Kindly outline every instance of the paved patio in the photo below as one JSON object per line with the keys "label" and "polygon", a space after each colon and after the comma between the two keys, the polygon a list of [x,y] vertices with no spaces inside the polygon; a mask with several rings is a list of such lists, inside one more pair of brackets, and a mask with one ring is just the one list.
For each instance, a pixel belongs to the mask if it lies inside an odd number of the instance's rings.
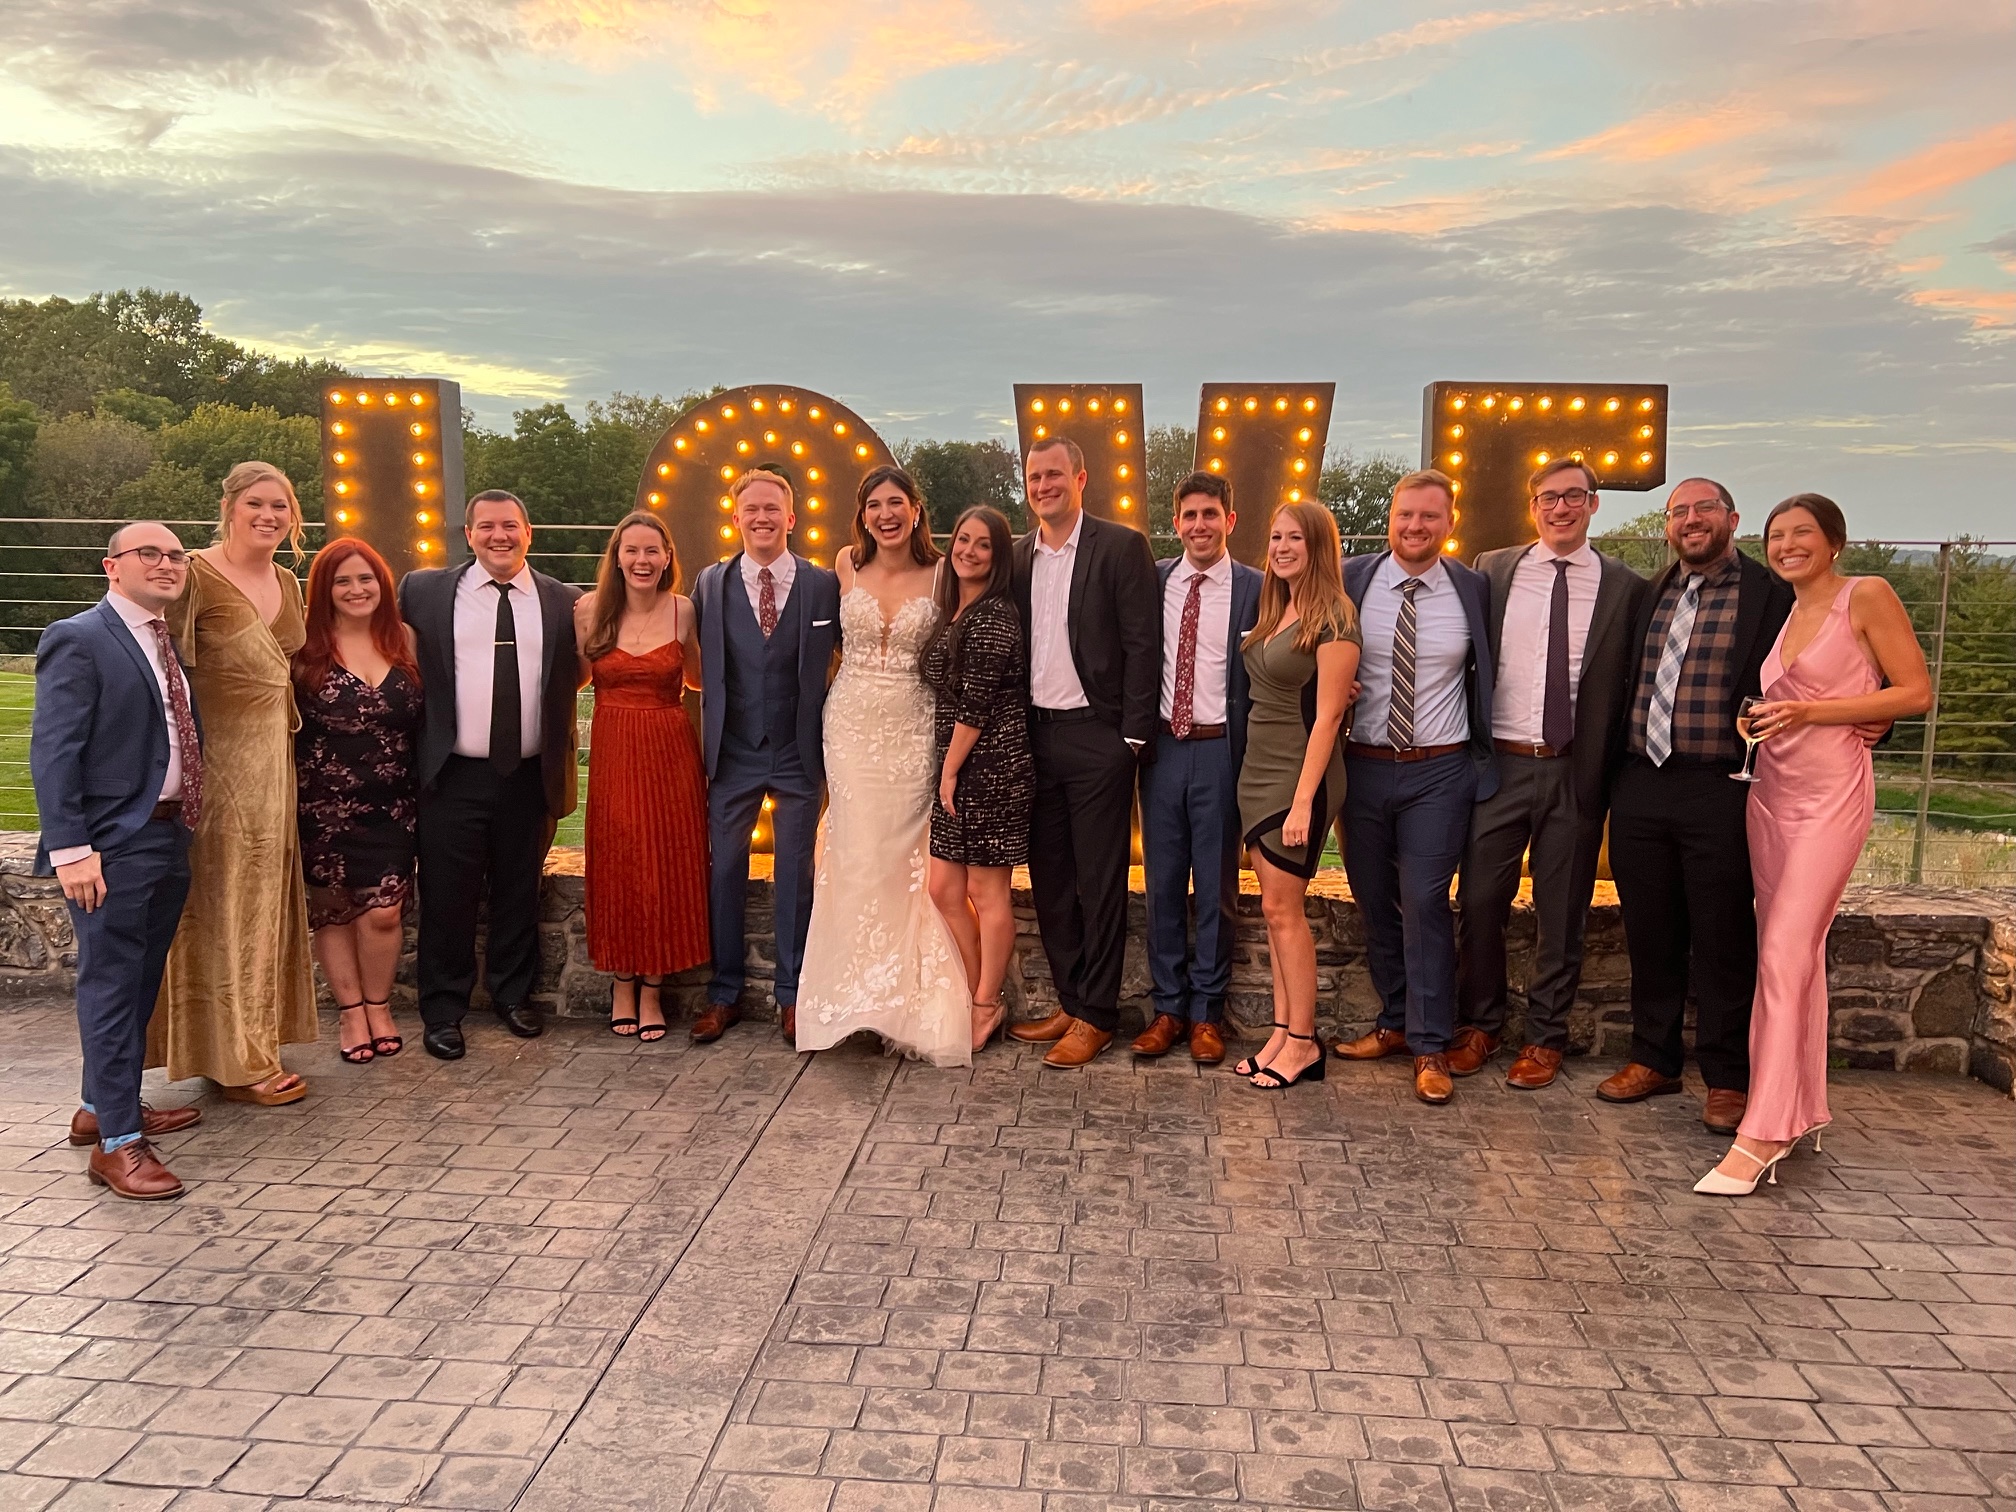
{"label": "paved patio", "polygon": [[310,1100],[281,1111],[208,1103],[205,1124],[167,1146],[191,1193],[176,1204],[125,1204],[91,1189],[64,1137],[75,1081],[75,1029],[59,1004],[0,1007],[0,1510],[237,1512],[271,1506],[946,1512],[1176,1512],[1226,1501],[1281,1508],[1909,1511],[2016,1507],[2016,1110],[1984,1085],[1956,1078],[1842,1073],[1826,1153],[1789,1162],[1781,1187],[1744,1202],[1694,1198],[1687,1186],[1719,1151],[1688,1098],[1616,1110],[1592,1100],[1606,1064],[1570,1061],[1563,1086],[1531,1096],[1476,1078],[1442,1111],[1414,1104],[1400,1063],[1333,1070],[1327,1085],[1263,1096],[1226,1075],[1110,1054],[1085,1074],[1043,1071],[1030,1051],[991,1049],[970,1074],[895,1063],[859,1047],[798,1059],[758,1025],[707,1048],[632,1045],[575,1022],[527,1044],[474,1020],[469,1059],[340,1067],[327,1041],[289,1058],[314,1081]]}

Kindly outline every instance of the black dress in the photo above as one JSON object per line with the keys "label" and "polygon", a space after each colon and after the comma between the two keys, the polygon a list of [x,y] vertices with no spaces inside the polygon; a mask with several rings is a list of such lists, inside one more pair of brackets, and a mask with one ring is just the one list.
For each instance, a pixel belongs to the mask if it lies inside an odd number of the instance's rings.
{"label": "black dress", "polygon": [[946,861],[974,866],[1015,866],[1027,860],[1035,784],[1027,712],[1028,667],[1019,616],[1008,598],[987,598],[973,604],[928,645],[920,660],[920,672],[936,694],[935,727],[940,767],[958,722],[980,730],[979,738],[960,769],[955,792],[956,815],[947,813],[933,796],[930,854]]}
{"label": "black dress", "polygon": [[339,665],[332,665],[319,690],[296,689],[301,725],[295,737],[298,820],[311,928],[349,923],[369,909],[403,905],[412,886],[417,812],[415,745],[423,704],[420,687],[396,666],[375,689]]}

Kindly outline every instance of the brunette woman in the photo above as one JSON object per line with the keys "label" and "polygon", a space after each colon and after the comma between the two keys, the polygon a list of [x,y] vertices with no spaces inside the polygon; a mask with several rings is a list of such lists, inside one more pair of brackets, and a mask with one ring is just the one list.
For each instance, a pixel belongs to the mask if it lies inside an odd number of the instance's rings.
{"label": "brunette woman", "polygon": [[295,741],[299,831],[313,951],[339,1008],[339,1055],[353,1065],[397,1054],[403,1046],[391,1013],[392,990],[404,936],[402,913],[413,884],[417,806],[415,742],[422,714],[422,692],[411,632],[399,616],[390,569],[377,551],[360,539],[343,537],[326,545],[315,560],[308,583],[305,643],[292,664],[301,723]]}
{"label": "brunette woman", "polygon": [[699,743],[683,704],[684,689],[700,687],[700,660],[692,601],[678,593],[680,570],[670,531],[657,515],[638,510],[618,523],[602,556],[595,589],[576,603],[576,639],[595,694],[584,839],[587,942],[591,963],[612,975],[611,1033],[652,1044],[667,1034],[661,989],[665,977],[709,960],[707,797]]}
{"label": "brunette woman", "polygon": [[1243,834],[1260,888],[1273,972],[1275,1029],[1262,1051],[1234,1067],[1262,1090],[1279,1090],[1303,1080],[1324,1080],[1325,1054],[1315,1034],[1316,958],[1305,909],[1305,891],[1342,804],[1345,780],[1341,733],[1362,646],[1356,615],[1342,583],[1340,538],[1332,515],[1319,503],[1295,503],[1278,509],[1272,523],[1256,624],[1241,646],[1253,696],[1238,790]]}
{"label": "brunette woman", "polygon": [[930,893],[956,940],[972,990],[972,1038],[976,1052],[1001,1027],[1006,1013],[999,996],[1016,937],[1010,894],[1011,869],[1026,861],[1035,786],[1026,701],[1028,665],[1019,616],[1012,598],[1011,529],[1002,513],[985,505],[968,509],[955,524],[949,556],[952,572],[941,575],[937,591],[942,626],[925,650],[920,670],[936,694],[937,796],[931,823]]}

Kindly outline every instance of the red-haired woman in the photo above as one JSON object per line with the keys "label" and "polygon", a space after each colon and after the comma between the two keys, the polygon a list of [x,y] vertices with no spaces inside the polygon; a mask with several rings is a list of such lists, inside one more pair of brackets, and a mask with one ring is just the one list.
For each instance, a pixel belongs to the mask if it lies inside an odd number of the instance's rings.
{"label": "red-haired woman", "polygon": [[339,1007],[339,1052],[346,1063],[359,1064],[398,1053],[403,1044],[393,1022],[389,1000],[403,940],[403,908],[412,886],[417,810],[414,745],[422,711],[422,690],[410,631],[400,619],[389,568],[377,551],[359,539],[343,538],[328,544],[315,560],[308,582],[305,641],[292,666],[302,724],[295,738],[299,828],[314,953]]}

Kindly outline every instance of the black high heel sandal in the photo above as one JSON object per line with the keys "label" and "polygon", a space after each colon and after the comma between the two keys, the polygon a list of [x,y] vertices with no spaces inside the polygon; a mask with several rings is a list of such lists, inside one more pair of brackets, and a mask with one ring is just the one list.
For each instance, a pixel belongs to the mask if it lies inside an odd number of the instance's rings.
{"label": "black high heel sandal", "polygon": [[[403,1037],[394,1035],[374,1036],[371,1042],[372,1048],[377,1058],[387,1058],[397,1055],[403,1048]],[[362,1005],[367,1011],[367,1032],[368,1030],[368,1008],[374,1006],[383,1007],[389,1011],[391,1006],[390,1000],[377,1001],[366,999]]]}
{"label": "black high heel sandal", "polygon": [[616,988],[618,984],[635,983],[638,979],[633,975],[612,974],[610,1032],[618,1037],[633,1038],[637,1036],[639,1021],[634,1012],[631,1017],[619,1018],[613,1016],[615,1005]]}
{"label": "black high heel sandal", "polygon": [[362,1001],[347,1005],[338,1004],[339,1020],[339,1058],[348,1064],[359,1065],[368,1063],[376,1058],[376,1051],[369,1037],[368,1021],[365,1026],[366,1038],[358,1044],[345,1048],[340,1045],[341,1027],[341,1015],[353,1011],[362,1012],[367,1005]]}
{"label": "black high heel sandal", "polygon": [[[1270,1065],[1258,1068],[1250,1084],[1262,1090],[1283,1090],[1306,1081],[1319,1082],[1325,1080],[1327,1055],[1322,1052],[1319,1044],[1319,1053],[1316,1059],[1292,1077],[1284,1077]],[[1317,1035],[1297,1035],[1290,1030],[1287,1035],[1289,1039],[1318,1043]],[[1268,1081],[1260,1081],[1261,1077],[1272,1078]]]}
{"label": "black high heel sandal", "polygon": [[[1250,1078],[1266,1068],[1257,1063],[1257,1055],[1247,1057],[1236,1063],[1232,1069],[1234,1075]],[[1288,1030],[1288,1024],[1277,1019],[1273,1023],[1273,1028],[1284,1031]]]}
{"label": "black high heel sandal", "polygon": [[[641,1043],[655,1043],[663,1039],[669,1031],[669,1025],[665,1022],[662,995],[663,977],[655,981],[638,977],[637,998],[639,1016],[636,1037]],[[641,1021],[641,1003],[642,993],[646,988],[660,995],[658,1004],[661,1021],[655,1025],[644,1025]]]}

